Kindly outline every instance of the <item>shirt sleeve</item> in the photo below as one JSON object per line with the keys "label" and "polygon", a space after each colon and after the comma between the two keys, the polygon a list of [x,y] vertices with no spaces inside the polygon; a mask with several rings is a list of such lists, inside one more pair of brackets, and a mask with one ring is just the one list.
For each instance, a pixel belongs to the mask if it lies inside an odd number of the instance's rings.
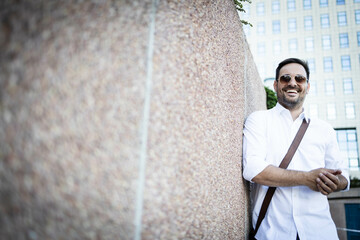
{"label": "shirt sleeve", "polygon": [[347,188],[342,191],[346,191],[349,190],[350,186],[349,173],[349,169],[347,159],[344,157],[342,155],[339,148],[336,137],[336,133],[334,129],[331,128],[330,131],[329,143],[327,145],[325,155],[325,167],[331,169],[339,169],[342,171],[342,175],[347,179],[348,183]]}
{"label": "shirt sleeve", "polygon": [[266,115],[264,111],[252,113],[246,120],[243,132],[243,177],[247,180],[251,182],[253,178],[265,169],[270,164],[266,162],[266,156],[267,148],[266,139],[267,141],[266,132]]}

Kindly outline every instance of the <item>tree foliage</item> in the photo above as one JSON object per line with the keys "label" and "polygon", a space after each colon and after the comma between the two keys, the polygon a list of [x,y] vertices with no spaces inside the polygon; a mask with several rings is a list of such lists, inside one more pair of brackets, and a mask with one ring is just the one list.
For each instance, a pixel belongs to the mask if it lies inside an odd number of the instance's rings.
{"label": "tree foliage", "polygon": [[[246,2],[251,3],[251,0],[234,0],[235,5],[237,10],[241,12],[245,12],[244,13],[246,12],[243,7],[243,3]],[[252,27],[252,24],[244,20],[240,20],[244,25],[248,25]]]}
{"label": "tree foliage", "polygon": [[266,97],[267,109],[271,109],[272,108],[276,105],[277,101],[277,97],[274,91],[273,91],[267,87],[265,85]]}

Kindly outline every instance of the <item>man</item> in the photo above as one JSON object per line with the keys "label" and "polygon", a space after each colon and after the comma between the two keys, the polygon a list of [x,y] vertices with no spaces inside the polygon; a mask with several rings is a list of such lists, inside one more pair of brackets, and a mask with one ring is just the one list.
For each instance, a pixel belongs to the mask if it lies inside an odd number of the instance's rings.
{"label": "man", "polygon": [[307,63],[299,59],[289,58],[280,63],[276,70],[276,79],[274,83],[274,88],[277,94],[278,102],[276,106],[270,110],[253,112],[246,120],[244,131],[243,156],[243,175],[245,179],[253,183],[252,196],[252,222],[254,229],[264,197],[269,186],[277,187],[266,214],[255,237],[260,240],[267,239],[272,240],[293,239],[310,240],[331,239],[338,239],[336,228],[330,214],[327,195],[333,192],[349,189],[349,178],[346,160],[341,157],[336,138],[336,134],[333,128],[327,123],[318,119],[312,119],[304,136],[287,169],[283,169],[278,167],[295,136],[304,118],[309,121],[304,112],[303,105],[306,96],[310,88],[309,77],[310,73]]}

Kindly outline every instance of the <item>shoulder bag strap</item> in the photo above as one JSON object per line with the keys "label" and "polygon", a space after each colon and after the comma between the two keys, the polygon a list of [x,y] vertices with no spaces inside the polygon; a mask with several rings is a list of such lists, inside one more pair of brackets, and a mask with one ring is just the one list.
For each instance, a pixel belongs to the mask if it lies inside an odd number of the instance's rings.
{"label": "shoulder bag strap", "polygon": [[[287,153],[280,164],[279,167],[285,169],[287,168],[291,161],[293,156],[295,153],[307,129],[309,125],[310,121],[306,122],[305,117],[292,143],[289,148]],[[276,187],[269,187],[261,207],[254,232],[254,236],[255,236],[259,228],[261,223],[264,218],[266,213],[272,197],[276,189]]]}

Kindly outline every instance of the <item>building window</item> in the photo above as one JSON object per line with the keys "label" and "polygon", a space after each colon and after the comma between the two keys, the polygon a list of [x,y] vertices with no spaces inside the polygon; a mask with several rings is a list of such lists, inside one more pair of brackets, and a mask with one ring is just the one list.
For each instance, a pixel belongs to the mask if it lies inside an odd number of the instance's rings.
{"label": "building window", "polygon": [[332,80],[326,80],[325,83],[325,91],[326,95],[334,95],[335,93],[334,81]]}
{"label": "building window", "polygon": [[336,0],[336,4],[339,5],[344,5],[345,4],[345,0]]}
{"label": "building window", "polygon": [[275,55],[279,55],[281,52],[281,41],[279,40],[277,40],[273,42],[273,52]]}
{"label": "building window", "polygon": [[328,0],[320,0],[319,4],[320,2],[320,7],[327,7],[328,5]]}
{"label": "building window", "polygon": [[[360,229],[360,220],[359,222],[360,216],[360,203],[346,203],[344,204],[345,210],[345,214],[346,218],[345,220],[347,229]],[[358,239],[360,235],[359,234],[358,232],[354,231],[347,231],[347,239],[351,240],[352,239]],[[358,166],[357,168],[356,166],[354,170],[359,170]],[[351,165],[350,166],[350,168],[353,168]]]}
{"label": "building window", "polygon": [[355,119],[355,106],[353,102],[349,102],[345,103],[345,108],[346,118],[349,119]]}
{"label": "building window", "polygon": [[330,23],[329,16],[328,14],[321,14],[320,16],[321,28],[328,28],[330,27]]}
{"label": "building window", "polygon": [[336,119],[336,111],[335,104],[333,103],[328,103],[327,106],[327,117],[329,120],[333,120]]}
{"label": "building window", "polygon": [[266,52],[266,48],[265,43],[258,43],[257,46],[257,52],[259,56],[264,56]]}
{"label": "building window", "polygon": [[360,46],[360,32],[357,32],[357,45]]}
{"label": "building window", "polygon": [[338,12],[337,15],[338,26],[345,26],[347,25],[347,21],[346,12]]}
{"label": "building window", "polygon": [[295,11],[296,9],[296,5],[295,0],[287,0],[287,7],[288,11]]}
{"label": "building window", "polygon": [[331,36],[329,35],[323,35],[322,38],[322,44],[323,50],[326,50],[331,49]]}
{"label": "building window", "polygon": [[[311,58],[313,59],[309,59],[307,60],[310,72],[313,73],[317,72],[316,71],[315,63],[315,59]],[[311,85],[311,89],[313,86],[314,85]],[[310,83],[312,84],[315,82]]]}
{"label": "building window", "polygon": [[257,25],[257,34],[260,35],[264,35],[265,33],[265,23],[263,22],[259,22]]}
{"label": "building window", "polygon": [[304,29],[307,30],[312,30],[313,28],[313,21],[312,16],[308,16],[304,17]]}
{"label": "building window", "polygon": [[337,129],[336,131],[338,144],[341,152],[344,158],[348,159],[350,169],[354,169],[358,170],[359,166],[359,160],[358,145],[356,129]]}
{"label": "building window", "polygon": [[297,39],[289,39],[289,51],[290,53],[294,53],[297,52],[298,48],[298,44]]}
{"label": "building window", "polygon": [[257,2],[256,9],[257,15],[264,15],[265,13],[265,4],[262,2],[258,3]]}
{"label": "building window", "polygon": [[351,63],[350,56],[348,55],[343,55],[345,56],[341,56],[341,66],[343,71],[347,71],[351,70]]}
{"label": "building window", "polygon": [[343,80],[343,84],[344,94],[353,94],[353,87],[352,78],[344,78]]}
{"label": "building window", "polygon": [[280,20],[273,20],[272,23],[272,30],[273,34],[279,34],[281,32],[280,27]]}
{"label": "building window", "polygon": [[276,0],[272,2],[272,13],[275,14],[279,13],[280,11],[280,1],[278,0]]}
{"label": "building window", "polygon": [[324,68],[324,72],[332,72],[333,70],[333,64],[332,57],[324,57],[323,60]]}
{"label": "building window", "polygon": [[356,24],[360,24],[360,10],[355,10],[355,20]]}
{"label": "building window", "polygon": [[339,40],[340,48],[348,48],[349,46],[349,44],[348,33],[340,33],[339,36]]}
{"label": "building window", "polygon": [[306,11],[306,9],[311,9],[312,5],[311,0],[303,0],[303,7]]}
{"label": "building window", "polygon": [[309,38],[305,38],[305,47],[306,51],[307,51],[309,52],[314,50],[314,41],[313,37],[307,37]]}
{"label": "building window", "polygon": [[296,32],[297,27],[296,20],[295,18],[290,18],[292,19],[288,19],[288,32]]}

